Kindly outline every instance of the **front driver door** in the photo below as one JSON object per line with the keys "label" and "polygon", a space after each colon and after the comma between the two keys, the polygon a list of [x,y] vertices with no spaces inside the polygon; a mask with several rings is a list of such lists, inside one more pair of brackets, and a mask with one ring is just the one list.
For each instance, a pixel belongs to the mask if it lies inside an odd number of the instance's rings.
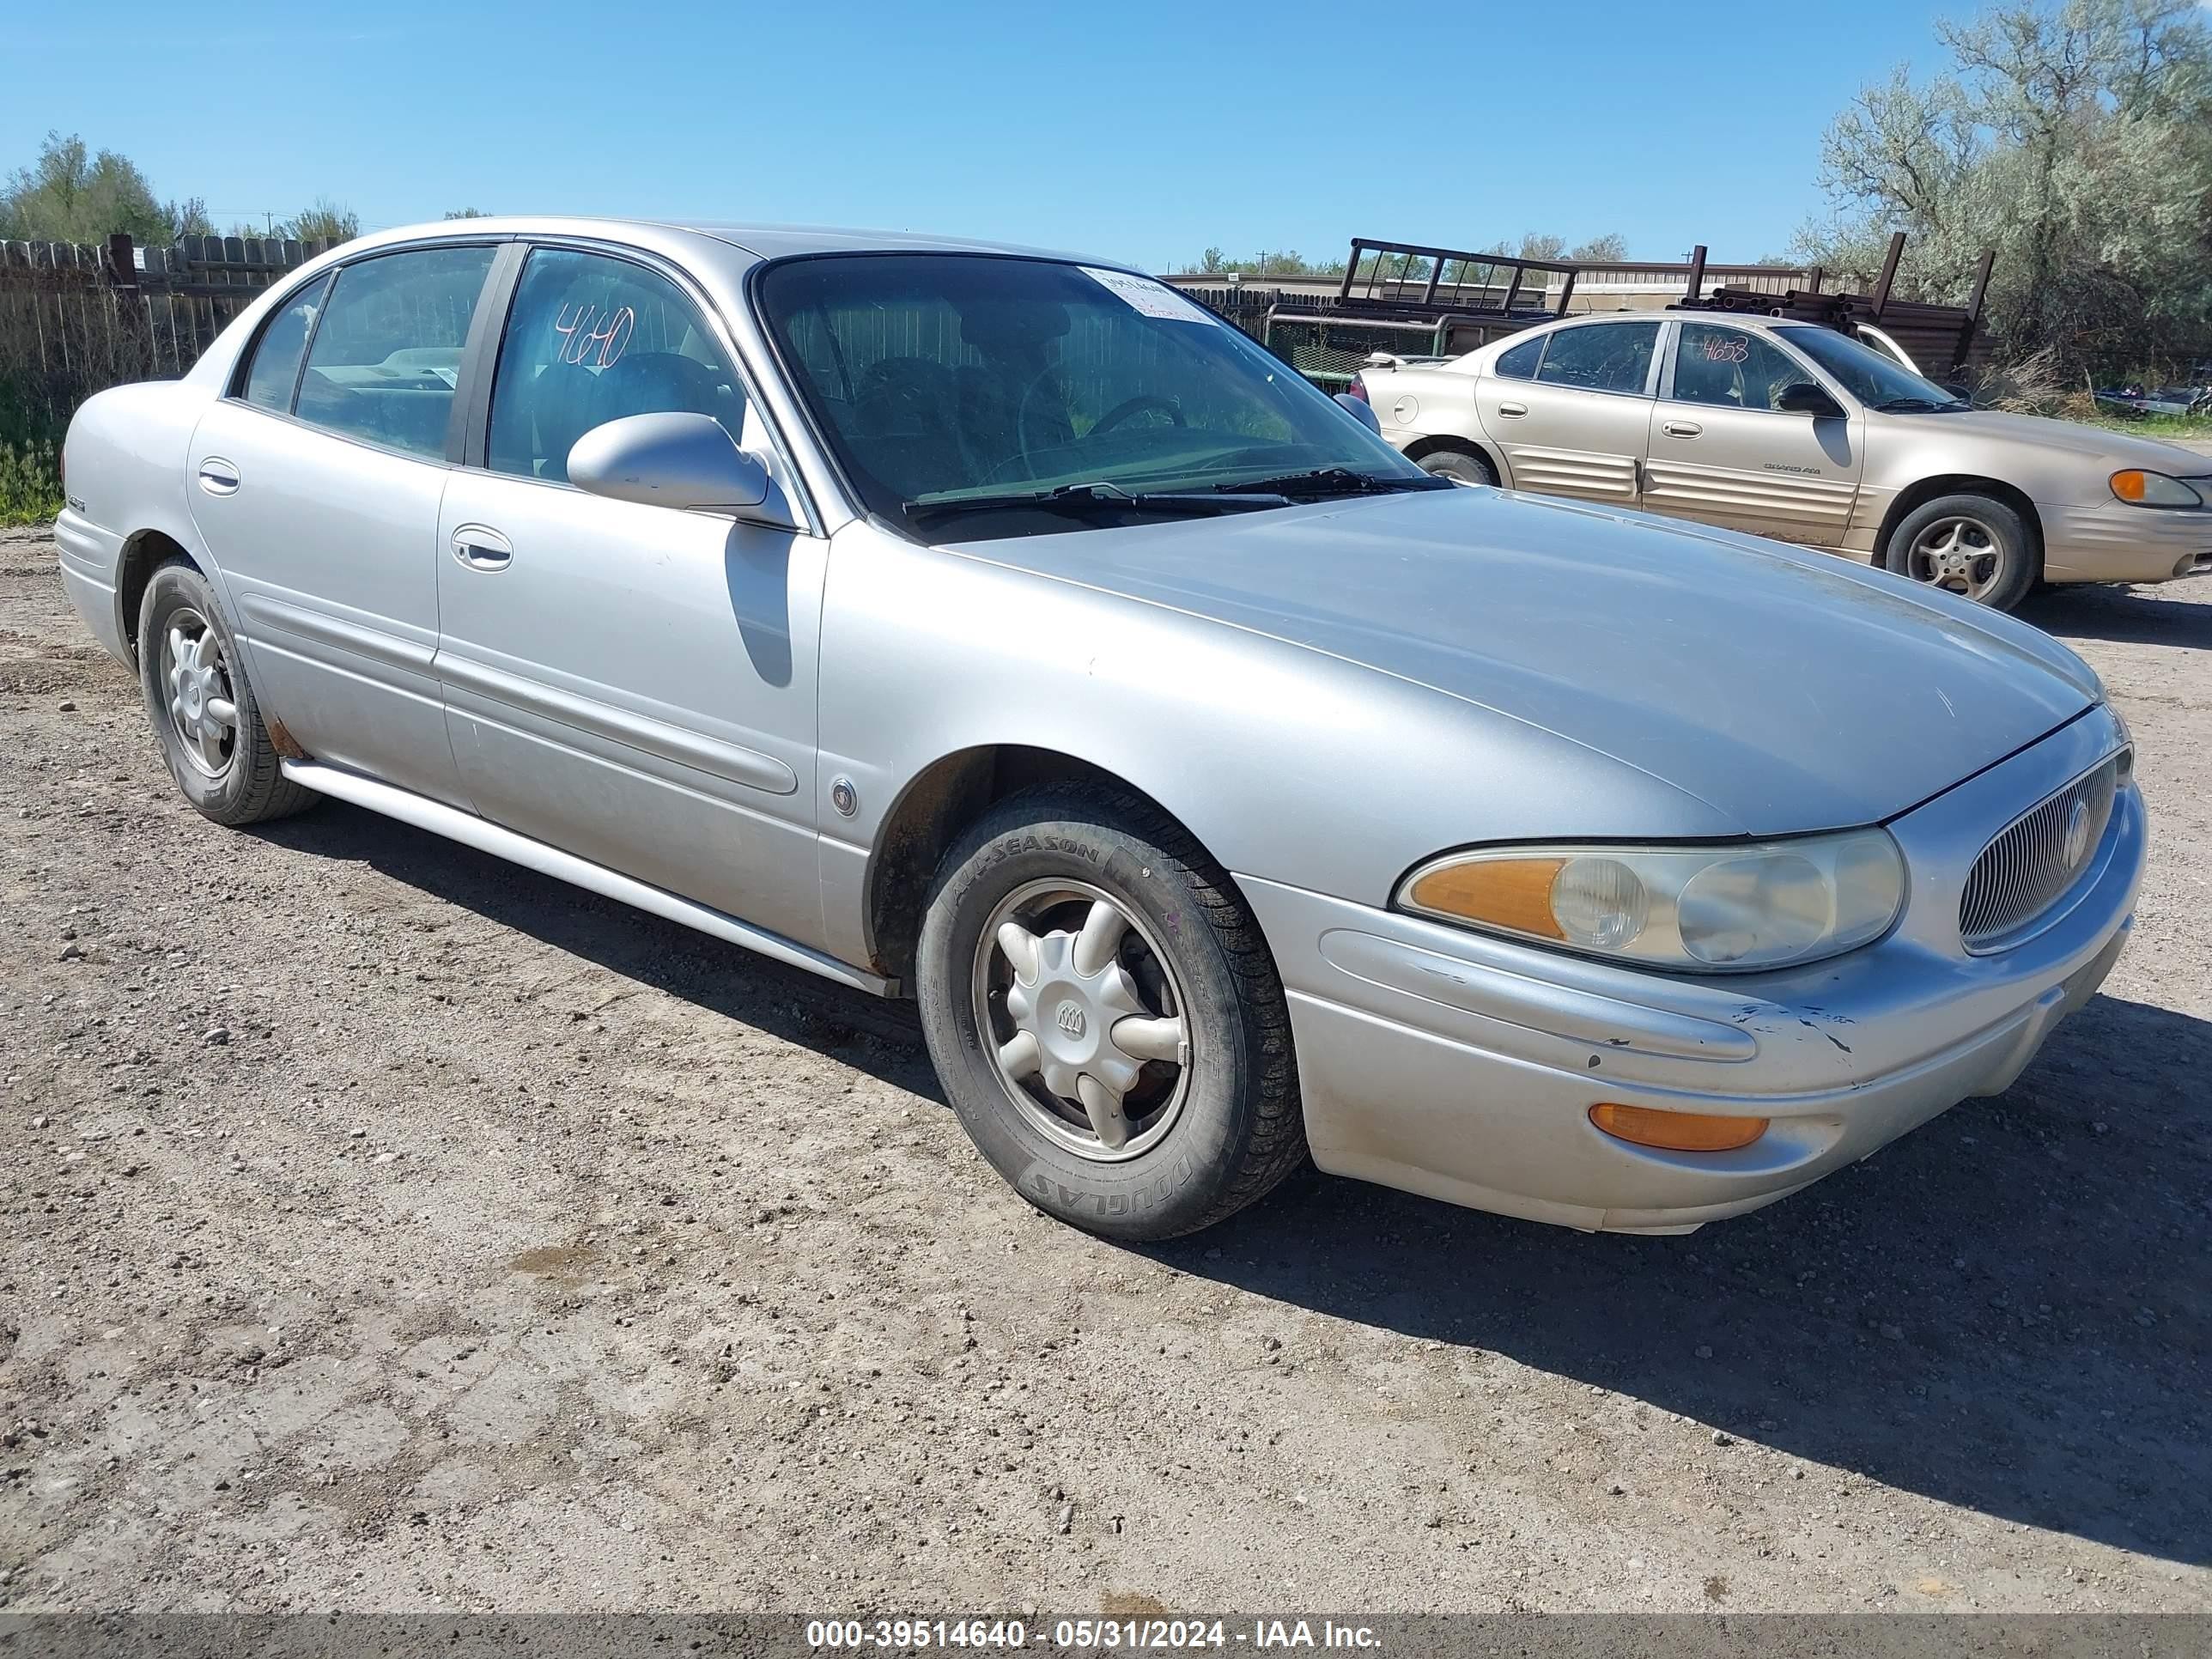
{"label": "front driver door", "polygon": [[1644,505],[1656,511],[1808,546],[1838,546],[1849,526],[1863,464],[1862,418],[1858,414],[1820,418],[1775,407],[1784,388],[1795,383],[1822,384],[1812,369],[1763,334],[1726,325],[1683,321],[1651,418]]}
{"label": "front driver door", "polygon": [[692,299],[660,270],[599,252],[543,246],[530,252],[514,295],[492,383],[482,453],[452,475],[438,529],[441,636],[436,662],[455,761],[477,811],[505,826],[789,937],[812,943],[821,927],[813,804],[816,652],[826,543],[807,534],[584,494],[566,481],[568,447],[590,428],[623,416],[675,410],[706,413],[763,447],[728,347]]}
{"label": "front driver door", "polygon": [[1547,332],[1529,380],[1499,375],[1534,342],[1522,340],[1478,382],[1477,400],[1481,423],[1504,453],[1511,488],[1633,506],[1638,495],[1638,467],[1649,424],[1652,375],[1660,325],[1655,320],[1565,325]]}

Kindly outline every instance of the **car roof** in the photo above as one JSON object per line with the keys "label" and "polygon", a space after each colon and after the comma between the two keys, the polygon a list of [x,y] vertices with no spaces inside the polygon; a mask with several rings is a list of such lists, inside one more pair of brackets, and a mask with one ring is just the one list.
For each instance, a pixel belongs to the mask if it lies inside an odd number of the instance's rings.
{"label": "car roof", "polygon": [[397,227],[363,237],[354,246],[391,245],[456,234],[598,236],[611,240],[656,243],[672,233],[709,239],[764,260],[811,253],[872,252],[934,252],[991,253],[1075,261],[1125,270],[1123,262],[1018,244],[903,230],[749,223],[689,216],[487,216],[483,217]]}
{"label": "car roof", "polygon": [[1764,331],[1789,326],[1820,326],[1804,319],[1753,313],[1670,307],[1661,309],[1624,308],[1608,312],[1579,313],[1534,325],[1516,335],[1502,337],[1508,343],[1540,327],[1580,325],[1599,323],[1628,321],[1662,321],[1672,319],[1692,322],[1746,327]]}
{"label": "car roof", "polygon": [[768,258],[817,252],[896,251],[962,252],[1024,255],[1071,259],[1081,257],[1067,252],[1007,242],[941,235],[930,233],[805,226],[750,224],[704,220],[695,222],[670,222],[677,228],[714,237]]}

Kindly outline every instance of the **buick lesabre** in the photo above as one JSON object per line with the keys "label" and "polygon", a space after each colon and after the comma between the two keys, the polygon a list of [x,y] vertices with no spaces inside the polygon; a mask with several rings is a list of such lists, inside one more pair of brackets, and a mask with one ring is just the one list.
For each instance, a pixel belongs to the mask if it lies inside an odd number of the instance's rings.
{"label": "buick lesabre", "polygon": [[911,236],[550,218],[473,221],[358,240],[289,275],[232,325],[181,381],[118,387],[87,403],[68,434],[61,574],[92,633],[135,671],[176,787],[216,824],[249,825],[331,797],[419,826],[878,995],[915,997],[945,1094],[983,1155],[1036,1206],[1109,1236],[1160,1238],[1219,1221],[1302,1164],[1580,1229],[1678,1232],[1767,1203],[1867,1154],[1965,1097],[2002,1091],[2104,977],[2128,933],[2146,839],[2127,732],[2085,665],[2040,632],[1946,592],[1770,540],[1434,478],[1240,334],[1149,278],[1106,262]]}

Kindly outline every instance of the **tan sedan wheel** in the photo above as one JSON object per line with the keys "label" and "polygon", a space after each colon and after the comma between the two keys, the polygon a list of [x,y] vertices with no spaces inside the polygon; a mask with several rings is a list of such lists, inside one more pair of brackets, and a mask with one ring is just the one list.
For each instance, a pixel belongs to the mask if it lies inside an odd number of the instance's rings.
{"label": "tan sedan wheel", "polygon": [[1421,457],[1416,464],[1433,476],[1445,477],[1467,484],[1496,486],[1499,482],[1493,466],[1487,458],[1477,453],[1454,449],[1434,450]]}
{"label": "tan sedan wheel", "polygon": [[2014,508],[1990,496],[1958,494],[1928,501],[1905,518],[1892,532],[1885,550],[1884,564],[1890,571],[1996,610],[2010,611],[2032,591],[2041,574],[2041,551],[2031,530]]}

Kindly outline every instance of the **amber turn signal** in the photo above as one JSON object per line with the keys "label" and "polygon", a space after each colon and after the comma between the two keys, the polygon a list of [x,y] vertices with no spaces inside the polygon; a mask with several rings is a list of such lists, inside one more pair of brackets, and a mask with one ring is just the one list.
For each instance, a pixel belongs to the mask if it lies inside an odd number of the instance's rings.
{"label": "amber turn signal", "polygon": [[1565,936],[1551,907],[1552,886],[1566,860],[1557,856],[1440,865],[1419,877],[1406,896],[1421,908],[1545,939],[1559,939]]}
{"label": "amber turn signal", "polygon": [[1718,1152],[1734,1150],[1753,1144],[1767,1131],[1770,1121],[1765,1118],[1698,1114],[1655,1109],[1612,1103],[1601,1103],[1589,1109],[1589,1120],[1602,1132],[1632,1144],[1664,1150],[1686,1152]]}

